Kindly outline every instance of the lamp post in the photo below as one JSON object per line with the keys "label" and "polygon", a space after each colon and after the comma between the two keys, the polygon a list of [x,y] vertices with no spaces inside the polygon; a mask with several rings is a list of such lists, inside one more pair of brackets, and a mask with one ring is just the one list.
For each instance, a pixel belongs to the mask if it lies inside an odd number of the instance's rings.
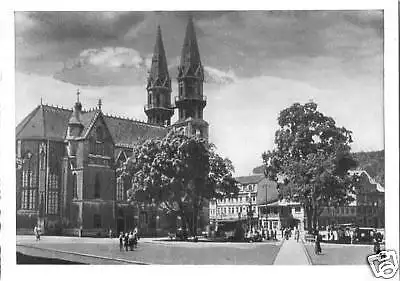
{"label": "lamp post", "polygon": [[252,206],[251,193],[250,191],[248,196],[250,204],[249,205],[249,212],[247,214],[249,221],[249,228],[251,232],[252,228],[252,221],[253,215]]}

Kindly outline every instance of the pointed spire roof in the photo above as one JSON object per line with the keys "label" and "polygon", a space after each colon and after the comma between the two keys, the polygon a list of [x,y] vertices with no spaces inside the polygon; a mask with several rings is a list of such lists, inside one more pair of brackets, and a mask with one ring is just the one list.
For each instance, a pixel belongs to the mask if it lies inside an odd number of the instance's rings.
{"label": "pointed spire roof", "polygon": [[71,116],[69,120],[69,124],[82,125],[80,118],[82,113],[82,105],[80,101],[79,102],[79,98],[80,92],[78,88],[76,95],[77,95],[77,100],[74,106],[73,113]]}
{"label": "pointed spire roof", "polygon": [[165,85],[165,82],[170,80],[169,79],[168,66],[164,47],[162,39],[161,29],[158,24],[157,30],[156,43],[155,43],[151,66],[149,76],[149,82],[153,87],[155,82],[159,86],[167,86],[170,84]]}
{"label": "pointed spire roof", "polygon": [[192,70],[193,71],[192,75],[198,76],[198,74],[202,74],[202,69],[199,50],[196,36],[195,29],[192,17],[190,16],[187,24],[183,47],[182,47],[180,63],[178,77],[189,74],[188,72]]}

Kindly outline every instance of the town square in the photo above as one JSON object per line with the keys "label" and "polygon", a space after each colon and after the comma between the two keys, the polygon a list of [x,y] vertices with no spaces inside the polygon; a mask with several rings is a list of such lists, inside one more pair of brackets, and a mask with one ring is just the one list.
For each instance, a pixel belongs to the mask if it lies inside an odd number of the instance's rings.
{"label": "town square", "polygon": [[16,264],[157,265],[341,265],[370,266],[368,257],[386,252],[387,223],[385,209],[385,140],[383,96],[383,29],[384,15],[382,10],[278,11],[41,12],[15,12],[16,48],[16,125],[15,130]]}

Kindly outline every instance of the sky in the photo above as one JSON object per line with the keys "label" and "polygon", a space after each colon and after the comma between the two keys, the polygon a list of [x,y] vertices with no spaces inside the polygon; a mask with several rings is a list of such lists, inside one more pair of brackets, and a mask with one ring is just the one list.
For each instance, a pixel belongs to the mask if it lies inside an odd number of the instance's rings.
{"label": "sky", "polygon": [[249,175],[254,167],[262,164],[261,153],[273,148],[278,115],[280,111],[296,102],[304,103],[312,100],[318,104],[319,111],[334,118],[339,126],[343,126],[353,132],[352,151],[368,151],[384,149],[383,108],[383,13],[379,11],[275,11],[139,12],[15,12],[16,45],[16,124],[43,100],[43,103],[71,108],[75,102],[77,89],[81,91],[80,99],[84,108],[89,109],[97,105],[97,99],[102,98],[103,112],[146,121],[143,107],[146,102],[146,79],[156,38],[156,26],[160,24],[173,86],[172,97],[177,95],[176,72],[188,17],[193,17],[202,61],[206,76],[204,94],[207,98],[207,105],[204,111],[204,118],[209,124],[210,141],[216,144],[218,152],[233,161],[237,176]]}

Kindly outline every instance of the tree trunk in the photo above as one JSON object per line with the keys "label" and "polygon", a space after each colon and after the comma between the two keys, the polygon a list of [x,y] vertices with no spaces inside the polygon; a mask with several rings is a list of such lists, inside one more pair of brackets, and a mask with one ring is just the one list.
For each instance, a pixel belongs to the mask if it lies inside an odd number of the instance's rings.
{"label": "tree trunk", "polygon": [[307,229],[308,233],[312,233],[313,228],[312,223],[312,209],[310,205],[309,205],[304,209],[306,209],[307,225]]}
{"label": "tree trunk", "polygon": [[313,208],[312,214],[312,218],[313,230],[316,230],[317,228],[317,221],[318,223],[317,218],[318,220],[317,208],[315,205]]}

